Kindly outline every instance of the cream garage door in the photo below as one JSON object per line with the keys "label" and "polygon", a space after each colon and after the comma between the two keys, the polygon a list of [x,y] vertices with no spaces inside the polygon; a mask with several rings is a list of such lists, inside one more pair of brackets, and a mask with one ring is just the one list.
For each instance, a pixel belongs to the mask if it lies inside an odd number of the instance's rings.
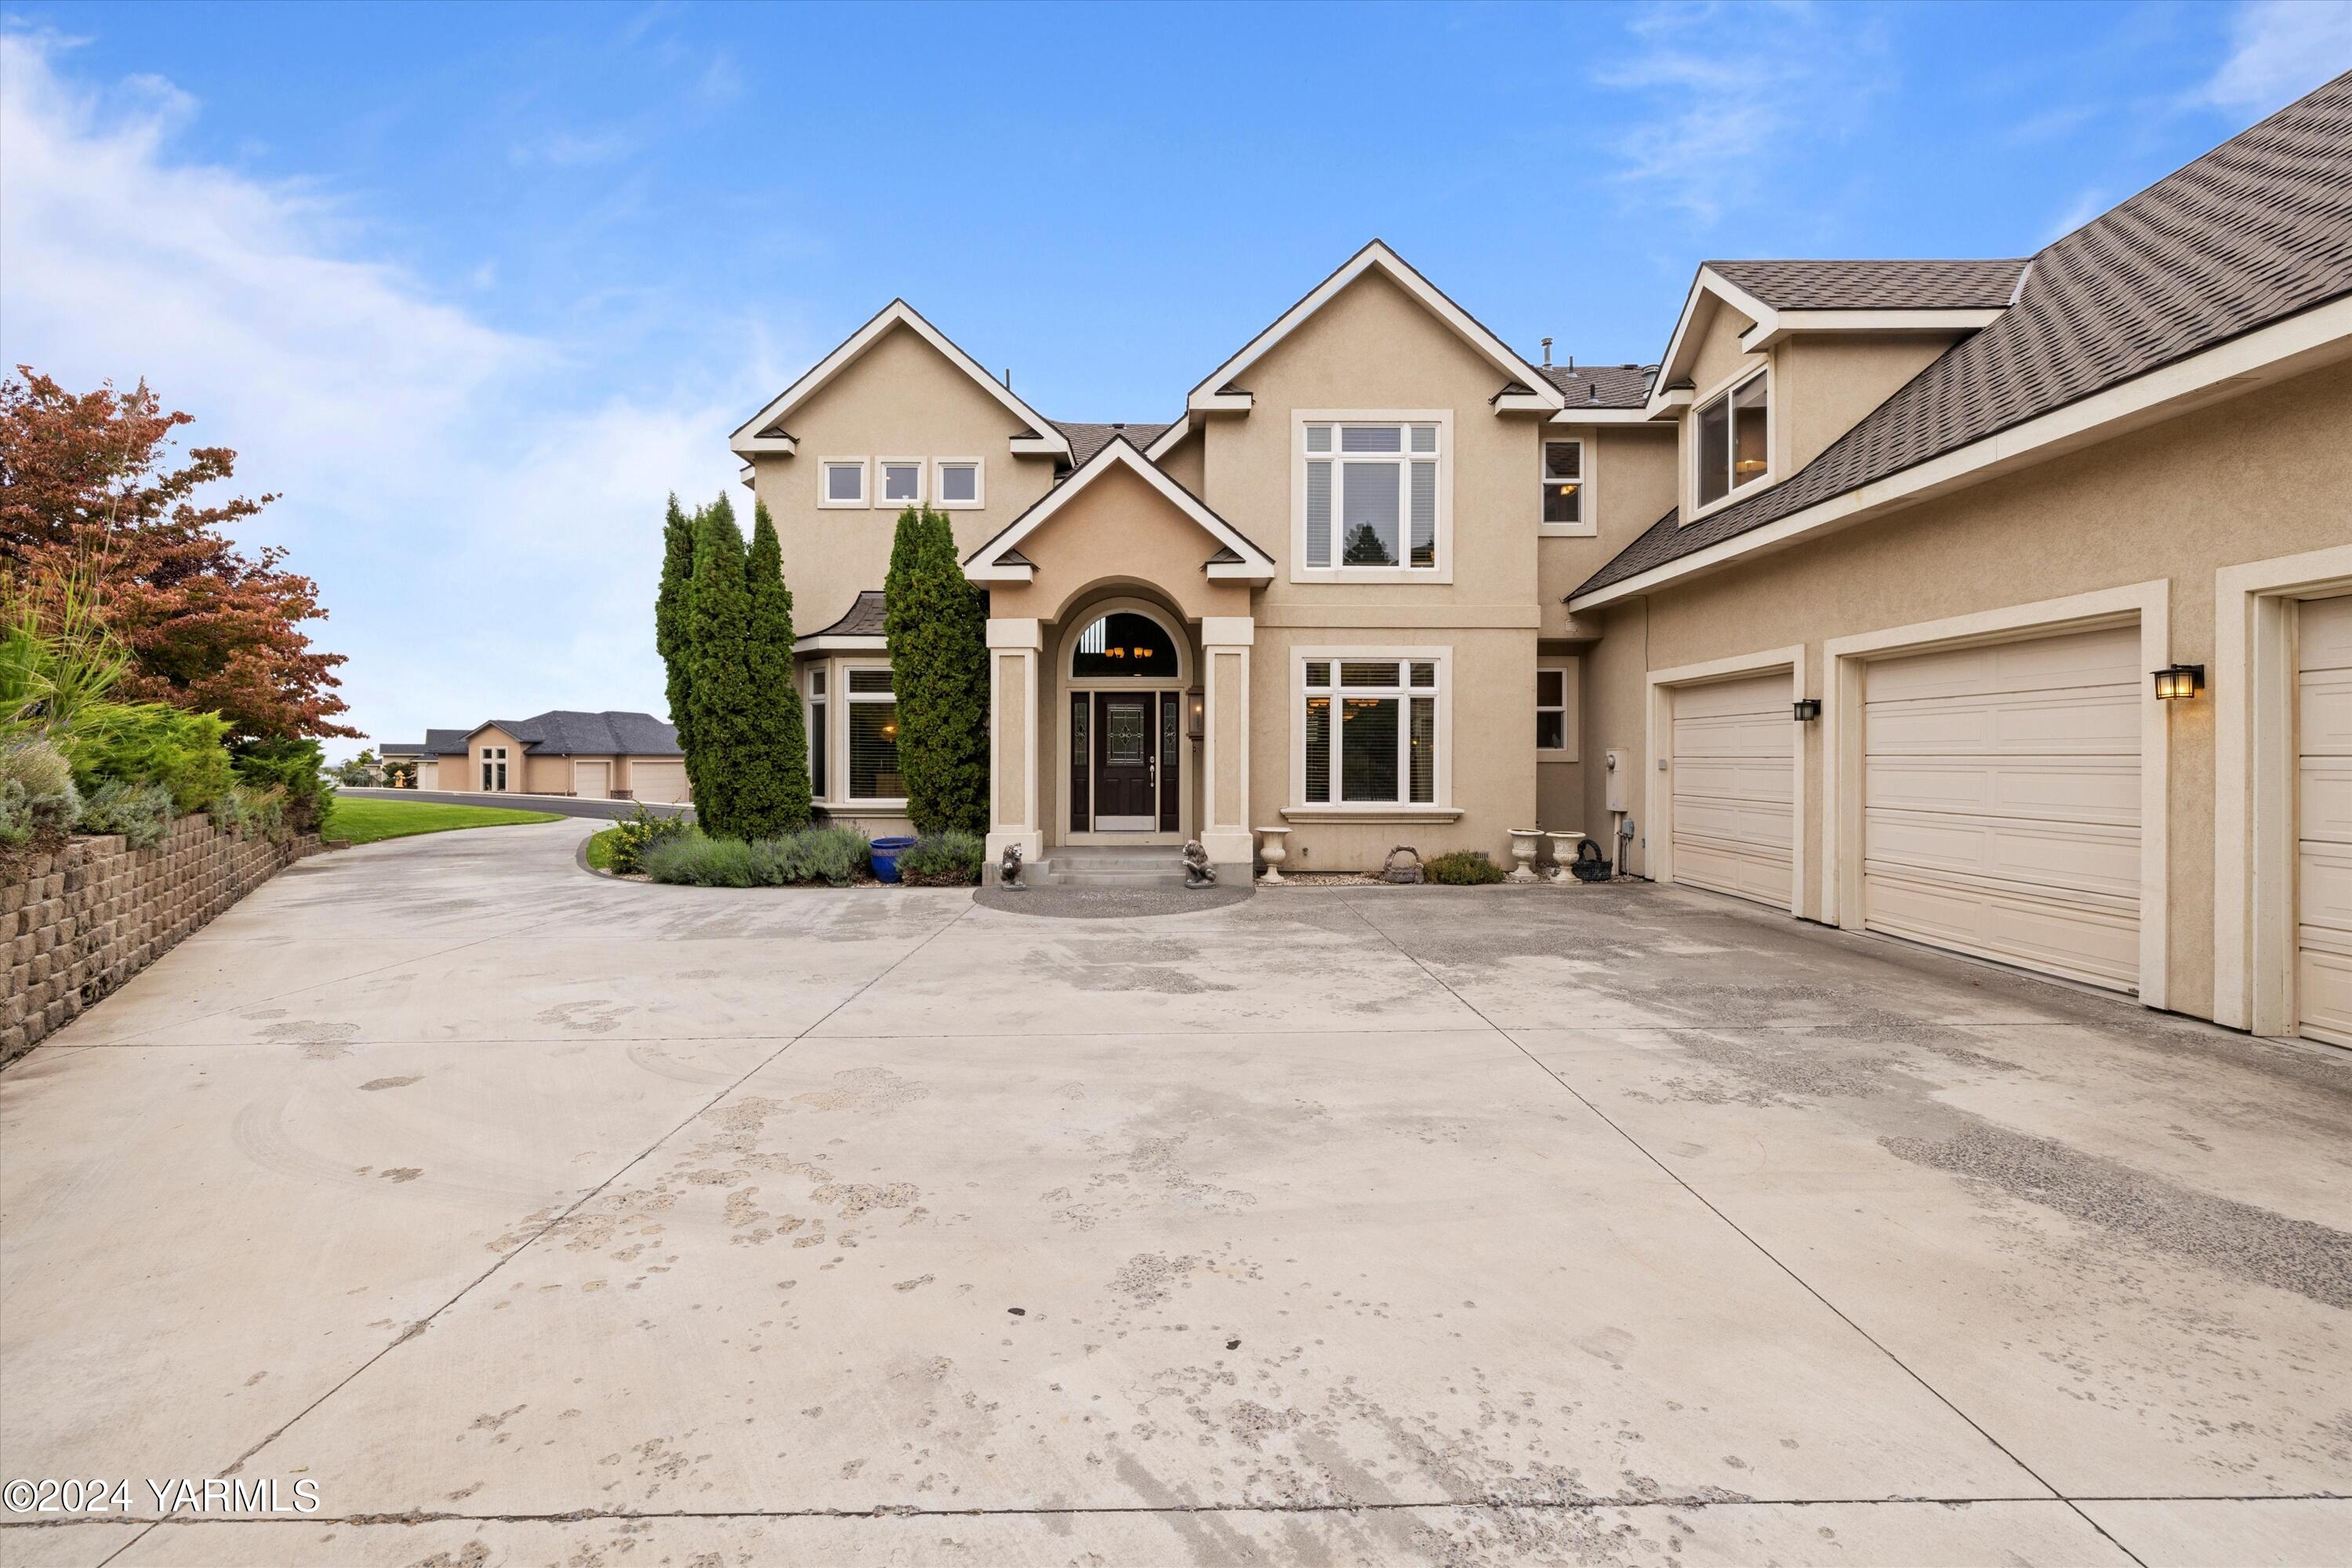
{"label": "cream garage door", "polygon": [[677,761],[656,761],[638,760],[633,763],[633,796],[638,800],[657,803],[680,803],[688,799],[688,790],[684,763]]}
{"label": "cream garage door", "polygon": [[1672,879],[1786,907],[1790,903],[1792,883],[1793,755],[1792,679],[1787,672],[1674,689],[1671,796]]}
{"label": "cream garage door", "polygon": [[2302,1036],[2352,1047],[2352,596],[2306,602],[2299,607],[2298,773],[2297,1010]]}
{"label": "cream garage door", "polygon": [[579,797],[604,799],[611,796],[611,763],[604,761],[581,761],[574,763],[574,791]]}
{"label": "cream garage door", "polygon": [[2130,991],[2137,985],[2140,864],[2140,709],[2143,683],[2138,629],[2134,626],[1888,659],[1867,668],[1864,742],[1864,905],[1868,928],[2063,976]]}

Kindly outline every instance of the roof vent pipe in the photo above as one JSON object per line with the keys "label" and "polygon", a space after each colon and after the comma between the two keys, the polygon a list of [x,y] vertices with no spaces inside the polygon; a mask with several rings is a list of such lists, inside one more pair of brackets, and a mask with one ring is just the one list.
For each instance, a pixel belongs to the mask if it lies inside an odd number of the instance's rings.
{"label": "roof vent pipe", "polygon": [[1551,366],[1551,353],[1553,341],[1551,337],[1546,336],[1540,340],[1543,356],[1542,361],[1543,366],[1548,368]]}
{"label": "roof vent pipe", "polygon": [[1003,372],[1003,384],[1006,390],[1010,391],[1012,387],[1011,370],[1007,366]]}

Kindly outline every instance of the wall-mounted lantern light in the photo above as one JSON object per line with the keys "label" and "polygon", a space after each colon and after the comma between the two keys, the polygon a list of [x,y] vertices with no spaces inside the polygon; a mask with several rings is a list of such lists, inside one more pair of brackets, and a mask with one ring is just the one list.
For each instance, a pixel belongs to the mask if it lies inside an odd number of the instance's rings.
{"label": "wall-mounted lantern light", "polygon": [[2204,689],[2205,681],[2205,668],[2201,665],[2177,664],[2151,672],[2157,699],[2167,700],[2192,699]]}
{"label": "wall-mounted lantern light", "polygon": [[1204,692],[1202,688],[1193,688],[1187,694],[1188,734],[1190,739],[1198,740],[1203,738],[1205,712]]}
{"label": "wall-mounted lantern light", "polygon": [[1799,722],[1811,721],[1819,719],[1822,710],[1822,702],[1816,699],[1796,700],[1793,704],[1793,719]]}

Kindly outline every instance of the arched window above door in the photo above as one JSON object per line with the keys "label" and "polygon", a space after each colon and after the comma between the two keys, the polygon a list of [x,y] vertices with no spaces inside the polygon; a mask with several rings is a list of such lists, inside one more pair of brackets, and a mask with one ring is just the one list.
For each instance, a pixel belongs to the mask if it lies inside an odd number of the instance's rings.
{"label": "arched window above door", "polygon": [[1180,679],[1180,659],[1168,631],[1150,616],[1133,612],[1117,611],[1096,618],[1080,632],[1072,657],[1070,674],[1075,679],[1118,678],[1125,677],[1170,682]]}

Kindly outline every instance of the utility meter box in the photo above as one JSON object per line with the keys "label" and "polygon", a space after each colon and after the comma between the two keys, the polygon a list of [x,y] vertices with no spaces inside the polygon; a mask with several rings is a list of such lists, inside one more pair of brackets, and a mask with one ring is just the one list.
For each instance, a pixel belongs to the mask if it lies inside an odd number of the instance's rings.
{"label": "utility meter box", "polygon": [[1630,770],[1629,759],[1624,752],[1613,749],[1605,751],[1606,786],[1606,809],[1612,812],[1622,812],[1631,810],[1626,802],[1627,789],[1627,776]]}

